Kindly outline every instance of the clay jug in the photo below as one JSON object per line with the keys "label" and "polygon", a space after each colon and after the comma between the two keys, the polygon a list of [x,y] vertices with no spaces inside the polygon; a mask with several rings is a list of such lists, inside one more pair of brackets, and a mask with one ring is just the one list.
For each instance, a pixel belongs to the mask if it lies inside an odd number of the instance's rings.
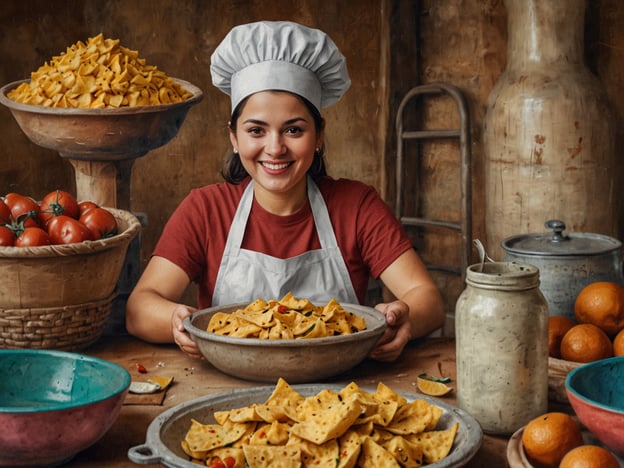
{"label": "clay jug", "polygon": [[601,83],[586,66],[584,60],[584,26],[585,0],[505,0],[508,17],[507,65],[489,96],[484,126],[486,221],[487,243],[493,258],[502,258],[501,241],[512,235],[541,231],[545,219],[564,219],[573,221],[570,230],[602,233],[609,235],[617,234],[617,211],[615,187],[615,130],[614,119]]}

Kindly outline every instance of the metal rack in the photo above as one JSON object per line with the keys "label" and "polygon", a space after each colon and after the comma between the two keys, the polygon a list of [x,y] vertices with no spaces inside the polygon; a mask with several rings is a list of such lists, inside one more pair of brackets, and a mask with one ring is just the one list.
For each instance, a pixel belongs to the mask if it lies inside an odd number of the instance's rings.
{"label": "metal rack", "polygon": [[[433,83],[414,87],[409,90],[400,103],[397,112],[395,124],[397,139],[396,184],[397,193],[396,198],[395,213],[400,222],[405,226],[438,227],[458,231],[461,239],[460,265],[426,264],[429,269],[458,275],[465,279],[465,272],[470,263],[472,243],[472,210],[471,171],[472,163],[470,133],[470,121],[466,102],[463,95],[459,89],[453,85],[442,83]],[[403,211],[403,198],[405,173],[404,166],[404,146],[406,140],[427,140],[458,139],[460,152],[460,220],[446,220],[418,217],[404,216]],[[460,127],[455,129],[423,130],[405,130],[403,125],[405,107],[410,100],[424,95],[438,97],[448,95],[455,101],[460,120]]]}

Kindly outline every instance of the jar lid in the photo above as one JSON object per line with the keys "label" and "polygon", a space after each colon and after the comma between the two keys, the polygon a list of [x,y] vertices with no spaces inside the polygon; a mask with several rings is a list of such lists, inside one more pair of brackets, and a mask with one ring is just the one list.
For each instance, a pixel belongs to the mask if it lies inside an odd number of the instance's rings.
{"label": "jar lid", "polygon": [[612,252],[621,248],[622,244],[619,240],[608,236],[590,233],[575,233],[563,234],[566,227],[564,222],[559,220],[550,220],[545,223],[545,227],[552,230],[552,233],[520,235],[507,238],[502,242],[502,246],[505,251],[512,253],[526,255],[553,256],[577,256],[598,255]]}

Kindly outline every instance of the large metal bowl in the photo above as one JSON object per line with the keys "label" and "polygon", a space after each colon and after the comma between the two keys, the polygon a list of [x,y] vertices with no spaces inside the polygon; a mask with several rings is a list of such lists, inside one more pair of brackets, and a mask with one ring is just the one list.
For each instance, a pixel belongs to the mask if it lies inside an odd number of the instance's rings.
{"label": "large metal bowl", "polygon": [[[194,468],[199,466],[188,460],[188,456],[183,451],[180,443],[184,438],[193,419],[206,424],[215,422],[213,415],[215,411],[244,407],[256,403],[262,403],[268,399],[274,390],[272,386],[234,390],[198,398],[178,405],[162,413],[153,420],[147,431],[146,442],[142,445],[131,447],[128,452],[128,458],[136,464],[160,464],[172,468]],[[420,394],[401,394],[409,401],[422,399],[441,408],[443,413],[438,423],[437,430],[449,429],[457,421],[459,425],[452,449],[447,457],[436,463],[427,466],[433,468],[442,468],[461,467],[468,463],[481,446],[483,434],[478,422],[468,413],[441,400]],[[322,389],[329,389],[338,392],[344,386],[335,384],[308,384],[304,385],[293,385],[293,389],[305,397],[318,394]],[[362,389],[374,393],[374,389]]]}
{"label": "large metal bowl", "polygon": [[124,368],[109,361],[73,353],[49,350],[0,350],[0,428],[0,467],[56,466],[66,462],[101,438],[115,422],[130,384],[130,375]]}
{"label": "large metal bowl", "polygon": [[344,309],[366,319],[367,329],[356,333],[323,338],[279,340],[268,340],[222,336],[206,331],[210,319],[217,312],[229,313],[246,306],[247,304],[214,307],[198,311],[184,321],[185,328],[191,335],[205,359],[215,367],[225,373],[242,379],[263,382],[276,382],[281,377],[290,383],[308,383],[337,375],[352,368],[364,360],[386,328],[385,316],[373,308],[352,304],[341,304]]}

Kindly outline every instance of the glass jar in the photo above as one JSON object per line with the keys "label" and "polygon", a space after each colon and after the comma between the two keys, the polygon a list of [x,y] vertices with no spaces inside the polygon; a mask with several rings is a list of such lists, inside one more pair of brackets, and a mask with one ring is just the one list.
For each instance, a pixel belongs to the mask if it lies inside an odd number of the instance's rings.
{"label": "glass jar", "polygon": [[457,380],[457,405],[475,417],[485,433],[507,435],[511,434],[534,418],[546,412],[548,403],[548,308],[546,300],[539,289],[539,269],[532,265],[513,262],[488,262],[467,267],[466,287],[457,300],[455,323]]}

